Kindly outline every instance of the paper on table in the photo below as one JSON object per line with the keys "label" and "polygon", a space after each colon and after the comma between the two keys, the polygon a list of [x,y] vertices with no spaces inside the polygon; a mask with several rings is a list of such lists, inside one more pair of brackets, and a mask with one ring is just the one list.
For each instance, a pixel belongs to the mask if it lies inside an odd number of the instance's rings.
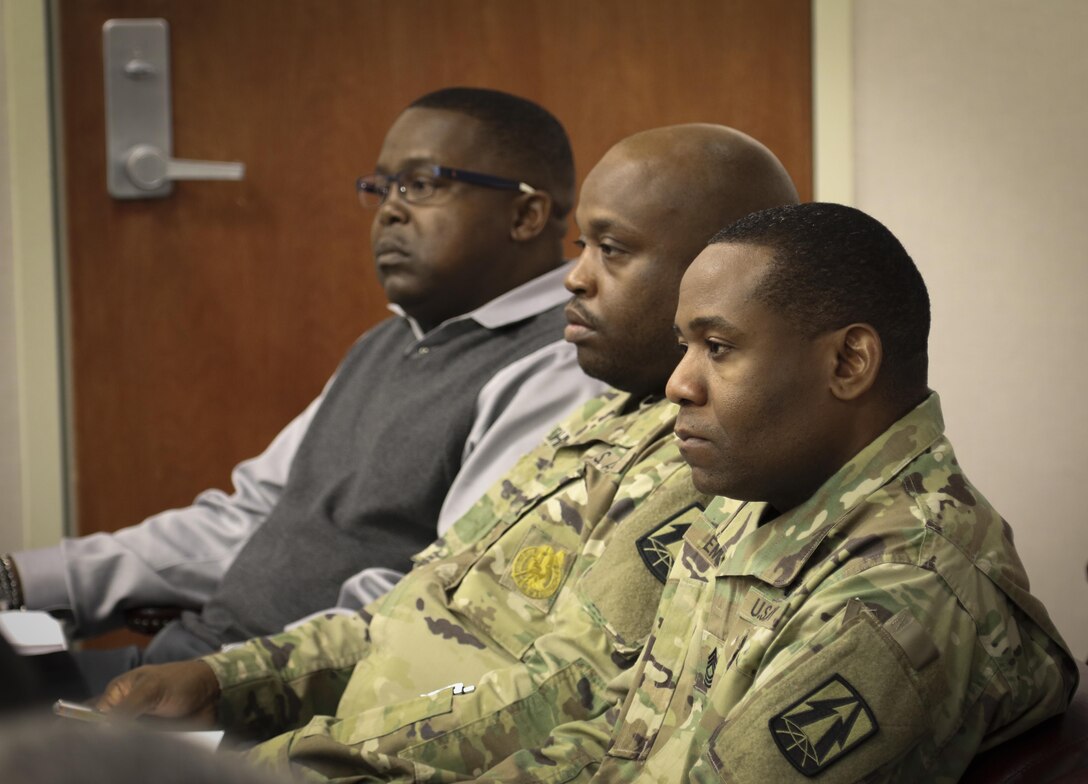
{"label": "paper on table", "polygon": [[184,740],[213,751],[217,749],[224,735],[224,731],[220,730],[210,730],[206,731],[189,731],[176,733],[176,736]]}
{"label": "paper on table", "polygon": [[67,643],[61,623],[47,613],[39,611],[11,610],[0,612],[0,633],[11,645],[15,651],[23,655],[37,655],[67,650]]}

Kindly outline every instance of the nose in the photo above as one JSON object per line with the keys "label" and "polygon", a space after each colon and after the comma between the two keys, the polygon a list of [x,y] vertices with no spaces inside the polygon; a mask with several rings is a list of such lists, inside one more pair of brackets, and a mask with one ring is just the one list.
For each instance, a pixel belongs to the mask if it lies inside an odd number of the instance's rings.
{"label": "nose", "polygon": [[564,279],[564,284],[568,291],[574,294],[584,296],[592,296],[595,292],[595,279],[591,269],[592,261],[590,257],[590,249],[584,246],[576,262]]}
{"label": "nose", "polygon": [[407,203],[403,200],[399,188],[394,184],[390,189],[385,199],[378,208],[377,219],[379,225],[387,226],[396,223],[402,223],[408,221],[408,212]]}
{"label": "nose", "polygon": [[672,402],[681,406],[701,406],[706,404],[706,397],[705,386],[700,380],[693,351],[687,350],[683,355],[667,382],[666,387],[666,396]]}

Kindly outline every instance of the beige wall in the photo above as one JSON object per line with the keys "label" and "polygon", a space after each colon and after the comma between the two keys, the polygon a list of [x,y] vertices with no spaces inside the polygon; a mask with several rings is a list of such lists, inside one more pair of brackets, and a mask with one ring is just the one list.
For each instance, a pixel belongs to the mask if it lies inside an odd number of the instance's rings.
{"label": "beige wall", "polygon": [[[8,113],[6,82],[7,78],[5,36],[0,34],[0,552],[21,544],[22,497],[20,463],[20,440],[18,414],[18,392],[16,371],[15,308],[13,246],[11,211],[12,200],[9,155]],[[3,17],[5,0],[0,0],[0,21]]]}
{"label": "beige wall", "polygon": [[62,472],[57,339],[57,298],[49,118],[45,0],[0,0],[0,550],[53,543],[59,538],[63,524]]}
{"label": "beige wall", "polygon": [[910,250],[927,281],[932,297],[931,386],[941,394],[948,430],[967,474],[1010,522],[1036,594],[1043,599],[1077,657],[1088,657],[1088,519],[1081,484],[1088,483],[1088,313],[1088,22],[1088,2],[1074,0],[854,0],[855,204],[885,222]]}

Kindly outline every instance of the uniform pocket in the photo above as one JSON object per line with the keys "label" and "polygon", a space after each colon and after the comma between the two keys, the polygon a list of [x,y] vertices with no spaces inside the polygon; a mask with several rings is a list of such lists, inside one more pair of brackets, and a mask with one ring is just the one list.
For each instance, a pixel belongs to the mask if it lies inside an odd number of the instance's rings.
{"label": "uniform pocket", "polygon": [[[568,665],[533,687],[523,696],[504,695],[505,684],[481,682],[471,701],[454,702],[454,712],[449,716],[441,716],[421,727],[420,737],[426,739],[399,752],[397,756],[436,770],[450,770],[472,775],[478,775],[520,749],[542,747],[554,728],[565,723],[590,720],[604,713],[611,705],[604,698],[606,691],[605,684],[586,663],[579,661]],[[567,761],[584,765],[584,760]]]}
{"label": "uniform pocket", "polygon": [[[748,698],[731,711],[722,706],[729,719],[714,710],[714,694],[698,731],[710,737],[705,757],[724,779],[737,782],[802,781],[819,774],[822,781],[857,781],[910,749],[923,735],[929,723],[920,676],[907,652],[870,612],[862,610],[844,623],[850,608],[828,622],[828,626],[843,626],[832,634],[817,633],[816,637],[832,640],[824,647],[799,653],[795,663],[775,668],[765,682],[757,679]],[[931,659],[923,662],[928,675],[937,675]]]}
{"label": "uniform pocket", "polygon": [[700,516],[708,498],[694,491],[686,471],[653,491],[618,525],[595,562],[578,578],[577,591],[583,603],[590,607],[605,629],[618,653],[634,657],[641,651],[651,631],[666,580],[673,562],[683,543],[683,536],[693,521]]}
{"label": "uniform pocket", "polygon": [[[450,580],[449,607],[467,618],[514,658],[520,659],[536,640],[549,629],[548,617],[554,603],[582,553],[583,547],[614,495],[617,484],[612,478],[596,481],[602,475],[594,466],[601,461],[618,460],[617,453],[624,451],[599,442],[589,446],[562,478],[545,474],[536,484],[549,488],[547,493],[538,493],[539,487],[530,491],[537,501],[523,509],[517,521],[504,520],[469,553],[474,562],[461,565],[456,584]],[[588,478],[591,474],[594,478],[592,490]]]}
{"label": "uniform pocket", "polygon": [[347,720],[324,716],[317,716],[297,732],[299,739],[323,734],[344,745],[355,745],[371,739],[382,737],[400,729],[404,726],[451,712],[454,697],[452,689],[444,689],[435,693],[381,708],[374,708],[355,715]]}
{"label": "uniform pocket", "polygon": [[526,525],[514,528],[469,569],[450,598],[449,607],[458,614],[471,619],[473,625],[484,630],[489,638],[514,658],[519,660],[538,638],[549,630],[548,613],[578,555],[579,543],[577,536],[559,526]]}
{"label": "uniform pocket", "polygon": [[418,738],[417,728],[426,722],[450,713],[454,697],[451,689],[381,708],[374,708],[342,721],[331,717],[317,717],[295,733],[277,738],[258,747],[251,755],[251,759],[282,765],[288,762],[315,772],[325,778],[338,779],[370,775],[376,780],[411,780],[415,774],[413,762],[399,758],[396,751]]}
{"label": "uniform pocket", "polygon": [[635,686],[629,694],[622,711],[622,724],[617,727],[608,755],[628,759],[643,759],[649,752],[673,701],[689,644],[699,625],[698,615],[695,610],[700,596],[707,584],[689,580],[676,583],[675,591],[670,593],[672,583],[666,587],[661,624],[650,640],[648,649],[640,660],[635,678]]}

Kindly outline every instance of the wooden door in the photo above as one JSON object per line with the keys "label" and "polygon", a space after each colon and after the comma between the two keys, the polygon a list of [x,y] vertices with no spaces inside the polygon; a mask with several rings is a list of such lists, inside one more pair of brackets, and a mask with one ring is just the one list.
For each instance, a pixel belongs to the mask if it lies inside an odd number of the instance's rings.
{"label": "wooden door", "polygon": [[[806,0],[217,0],[58,0],[62,130],[75,516],[80,533],[117,529],[167,507],[187,504],[204,487],[226,485],[232,464],[256,452],[317,393],[353,339],[387,313],[371,269],[367,217],[354,198],[353,178],[372,169],[385,131],[401,108],[426,91],[453,84],[494,87],[530,97],[554,111],[572,135],[580,180],[611,143],[637,130],[671,123],[703,121],[730,124],[761,139],[781,157],[805,198],[812,194],[810,7]],[[244,161],[244,182],[180,182],[169,199],[118,202],[106,194],[101,31],[103,21],[128,17],[164,17],[171,25],[175,157]]]}

